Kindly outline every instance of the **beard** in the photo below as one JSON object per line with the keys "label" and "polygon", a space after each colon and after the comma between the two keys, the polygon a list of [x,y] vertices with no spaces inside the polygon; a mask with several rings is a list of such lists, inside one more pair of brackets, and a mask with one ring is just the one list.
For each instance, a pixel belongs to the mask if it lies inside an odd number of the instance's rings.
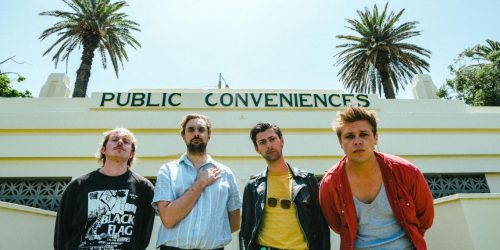
{"label": "beard", "polygon": [[275,152],[271,154],[267,154],[263,155],[263,158],[268,162],[274,162],[281,158],[282,154],[281,152]]}
{"label": "beard", "polygon": [[191,142],[187,144],[186,144],[188,152],[192,154],[202,154],[206,152],[207,143],[203,142],[196,144],[195,144]]}

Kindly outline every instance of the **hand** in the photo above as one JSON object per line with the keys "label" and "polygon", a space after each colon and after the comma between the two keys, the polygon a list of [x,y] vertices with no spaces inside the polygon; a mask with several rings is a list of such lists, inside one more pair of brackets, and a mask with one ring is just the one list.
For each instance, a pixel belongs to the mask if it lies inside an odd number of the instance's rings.
{"label": "hand", "polygon": [[221,176],[220,174],[221,172],[220,168],[216,166],[213,167],[207,170],[205,170],[202,168],[201,167],[198,171],[197,178],[197,182],[199,182],[205,187],[210,185],[217,181]]}

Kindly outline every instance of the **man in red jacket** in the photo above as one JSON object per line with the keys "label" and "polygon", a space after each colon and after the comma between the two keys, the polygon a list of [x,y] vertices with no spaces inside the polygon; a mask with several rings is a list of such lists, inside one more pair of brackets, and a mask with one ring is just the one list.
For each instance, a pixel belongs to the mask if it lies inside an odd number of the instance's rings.
{"label": "man in red jacket", "polygon": [[359,107],[350,107],[339,113],[339,117],[333,127],[337,134],[340,145],[346,155],[327,172],[321,183],[320,190],[320,204],[324,215],[329,225],[341,238],[341,249],[427,249],[423,234],[432,225],[434,214],[432,194],[422,174],[417,167],[405,160],[395,156],[373,151],[378,139],[376,118],[374,114]]}

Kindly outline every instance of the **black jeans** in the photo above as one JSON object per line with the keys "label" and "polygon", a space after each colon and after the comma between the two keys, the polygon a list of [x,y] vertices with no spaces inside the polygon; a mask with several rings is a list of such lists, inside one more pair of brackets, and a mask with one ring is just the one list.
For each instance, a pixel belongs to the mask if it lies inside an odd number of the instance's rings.
{"label": "black jeans", "polygon": [[[175,247],[167,246],[162,245],[161,247],[160,245],[160,250],[183,250],[183,249]],[[222,250],[225,248],[218,248],[216,249],[212,249],[215,250]],[[201,250],[199,249],[189,249],[192,250]]]}

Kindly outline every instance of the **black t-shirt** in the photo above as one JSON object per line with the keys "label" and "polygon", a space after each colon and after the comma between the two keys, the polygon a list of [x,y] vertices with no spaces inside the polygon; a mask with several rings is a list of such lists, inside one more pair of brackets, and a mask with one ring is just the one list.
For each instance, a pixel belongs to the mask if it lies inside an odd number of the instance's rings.
{"label": "black t-shirt", "polygon": [[149,243],[155,215],[151,203],[154,192],[154,187],[147,179],[129,170],[125,174],[118,176],[107,176],[97,170],[88,174],[78,177],[69,184],[63,194],[57,216],[55,229],[54,244],[54,249],[82,249],[97,250],[104,249],[108,250],[115,249],[145,249]]}

